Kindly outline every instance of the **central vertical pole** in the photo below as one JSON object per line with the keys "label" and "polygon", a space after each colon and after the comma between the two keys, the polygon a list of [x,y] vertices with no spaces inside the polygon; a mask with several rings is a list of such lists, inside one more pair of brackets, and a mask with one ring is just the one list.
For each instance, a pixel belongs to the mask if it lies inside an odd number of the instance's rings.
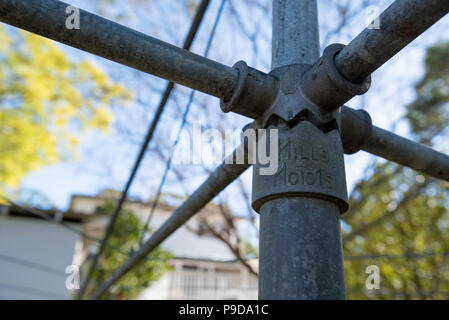
{"label": "central vertical pole", "polygon": [[299,63],[308,64],[312,64],[318,59],[320,54],[319,35],[317,12],[317,0],[273,0],[273,15],[272,38],[272,69],[287,65]]}
{"label": "central vertical pole", "polygon": [[[335,202],[308,194],[285,194],[285,196],[266,201],[260,208],[260,251],[259,284],[259,299],[345,299],[345,289],[340,224],[340,210]],[[319,37],[316,0],[273,0],[272,69],[292,64],[311,64],[319,58]],[[320,141],[309,141],[310,145],[320,144]],[[333,155],[329,153],[329,160],[331,163]]]}

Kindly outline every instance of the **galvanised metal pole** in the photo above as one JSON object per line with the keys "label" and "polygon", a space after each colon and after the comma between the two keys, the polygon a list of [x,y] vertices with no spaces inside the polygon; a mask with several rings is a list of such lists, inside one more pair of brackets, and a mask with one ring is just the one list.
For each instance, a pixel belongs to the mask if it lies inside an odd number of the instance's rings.
{"label": "galvanised metal pole", "polygon": [[238,71],[232,68],[177,47],[83,10],[79,9],[80,29],[67,29],[66,22],[69,16],[66,11],[70,5],[61,1],[49,0],[30,1],[26,0],[1,0],[0,5],[0,21],[99,56],[188,87],[226,100],[232,95],[238,76]]}
{"label": "galvanised metal pole", "polygon": [[411,168],[421,172],[425,173],[442,180],[449,181],[449,156],[439,152],[421,144],[412,141],[375,126],[374,125],[371,134],[361,149],[365,151],[383,158]]}
{"label": "galvanised metal pole", "polygon": [[348,44],[335,58],[336,67],[345,78],[354,82],[360,82],[377,69],[403,48],[449,12],[449,0],[396,0],[378,17],[379,28],[367,28]]}
{"label": "galvanised metal pole", "polygon": [[[267,195],[260,207],[259,299],[345,299],[345,286],[340,226],[340,209],[336,202],[311,193],[287,192],[280,195]],[[319,36],[316,0],[273,0],[272,67],[275,68],[292,64],[313,64],[319,57]],[[307,142],[316,149],[309,149],[294,161],[281,155],[283,151],[279,150],[279,167],[292,165],[284,175],[283,169],[270,181],[282,190],[297,187],[305,177],[306,184],[319,181],[312,174],[319,166],[320,157],[325,157],[321,150],[327,150],[326,137],[318,140],[312,139]],[[330,153],[326,155],[328,162],[333,162],[336,158],[340,158],[335,162],[341,162],[343,157],[343,149],[337,146],[335,154]],[[292,131],[291,137],[287,139],[288,147],[297,150],[306,146],[292,143],[295,138],[304,139]],[[256,193],[260,193],[262,178],[256,176],[253,183],[253,201]],[[295,130],[297,126],[302,126],[301,132],[307,133],[319,129],[304,123],[285,130]],[[283,148],[280,138],[279,148]],[[341,174],[344,179],[344,168]],[[285,179],[279,179],[283,174]],[[301,160],[311,156],[308,160]]]}
{"label": "galvanised metal pole", "polygon": [[362,150],[416,170],[442,180],[449,181],[449,156],[418,143],[397,135],[393,133],[372,125],[371,119],[368,113],[363,110],[354,110],[343,105],[341,114],[342,118],[342,127],[341,134],[345,153],[351,154]]}

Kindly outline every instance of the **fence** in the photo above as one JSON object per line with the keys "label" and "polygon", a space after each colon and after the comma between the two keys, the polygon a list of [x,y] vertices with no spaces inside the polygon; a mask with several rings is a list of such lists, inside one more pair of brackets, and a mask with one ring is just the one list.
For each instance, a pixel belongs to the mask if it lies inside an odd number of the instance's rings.
{"label": "fence", "polygon": [[253,299],[257,296],[257,278],[240,273],[222,272],[213,272],[201,270],[189,271],[183,270],[181,271],[174,271],[170,285],[170,298],[174,299],[197,300],[205,300],[240,299],[246,300]]}

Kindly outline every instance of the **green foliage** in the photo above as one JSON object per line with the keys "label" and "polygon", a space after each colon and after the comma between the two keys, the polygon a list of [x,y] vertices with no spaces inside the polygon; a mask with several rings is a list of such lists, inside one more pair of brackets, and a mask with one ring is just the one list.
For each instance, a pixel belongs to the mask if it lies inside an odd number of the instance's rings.
{"label": "green foliage", "polygon": [[252,258],[258,258],[259,256],[259,252],[258,247],[255,246],[248,241],[246,240],[242,240],[240,244],[240,248],[243,257]]}
{"label": "green foliage", "polygon": [[7,188],[17,188],[21,178],[29,172],[61,160],[64,155],[74,156],[77,144],[77,134],[91,128],[107,130],[112,120],[111,104],[127,101],[132,96],[123,87],[114,83],[94,65],[86,61],[76,62],[69,59],[66,54],[51,41],[24,31],[7,31],[0,26],[0,166],[0,195]]}
{"label": "green foliage", "polygon": [[[355,187],[350,200],[352,207],[344,219],[348,226],[343,235],[348,298],[357,299],[375,298],[390,299],[447,299],[449,295],[449,237],[448,184],[431,178],[389,162],[376,161],[371,168],[372,174]],[[426,75],[416,86],[417,99],[406,107],[405,119],[409,120],[412,132],[417,140],[430,145],[436,140],[446,137],[445,128],[448,124],[449,92],[449,43],[443,43],[428,49],[426,60]],[[365,290],[366,277],[365,270],[368,265],[377,265],[380,269],[380,290]],[[379,256],[368,259],[351,259],[351,256]]]}
{"label": "green foliage", "polygon": [[417,98],[412,104],[408,106],[408,112],[406,116],[410,123],[412,130],[415,134],[423,143],[430,144],[434,138],[440,134],[443,130],[449,126],[449,60],[448,56],[449,52],[449,42],[445,42],[429,48],[427,54],[425,61],[425,69],[426,73],[424,77],[415,87],[417,94]]}
{"label": "green foliage", "polygon": [[[113,272],[121,266],[129,257],[125,252],[131,252],[138,247],[140,233],[143,229],[143,225],[135,214],[128,210],[122,210],[120,213],[108,242],[109,246],[106,247],[100,258],[97,269],[93,274],[88,292],[88,296],[92,294],[100,284],[109,279]],[[167,262],[172,256],[167,252],[158,248],[147,257],[145,261],[131,271],[116,285],[111,288],[107,294],[103,295],[102,299],[132,299],[137,298],[138,294],[152,283],[160,278],[164,272],[169,269]],[[98,213],[110,216],[114,212],[115,203],[109,203],[97,209]],[[120,247],[120,251],[116,249]]]}

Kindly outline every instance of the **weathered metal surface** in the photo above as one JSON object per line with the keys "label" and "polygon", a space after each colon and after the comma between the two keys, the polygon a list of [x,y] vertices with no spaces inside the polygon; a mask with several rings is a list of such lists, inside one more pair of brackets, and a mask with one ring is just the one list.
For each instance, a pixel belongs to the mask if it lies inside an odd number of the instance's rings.
{"label": "weathered metal surface", "polygon": [[[337,117],[338,112],[332,112],[339,107],[331,110],[315,103],[304,93],[308,93],[301,86],[302,80],[311,68],[310,64],[295,64],[282,66],[271,71],[268,75],[247,66],[245,62],[240,61],[233,66],[239,70],[239,79],[234,91],[233,97],[228,101],[221,100],[221,105],[222,111],[227,112],[231,111],[256,119],[257,126],[261,128],[265,127],[267,123],[274,115],[288,123],[297,122],[298,117],[302,117],[306,111],[310,121],[317,125],[328,123]],[[329,96],[331,91],[326,89],[325,95]],[[322,77],[329,78],[327,74]],[[353,90],[348,94],[352,96]]]}
{"label": "weathered metal surface", "polygon": [[371,134],[372,130],[372,123],[370,115],[364,110],[354,110],[348,107],[344,106],[341,109],[341,119],[342,123],[341,128],[341,134],[343,146],[345,154],[353,154],[361,150],[362,146],[364,145]]}
{"label": "weathered metal surface", "polygon": [[367,28],[362,32],[343,49],[336,57],[335,61],[337,68],[345,78],[356,83],[361,81],[368,76],[382,65],[441,18],[449,12],[449,0],[397,0],[379,16],[380,29],[371,29]]}
{"label": "weathered metal surface", "polygon": [[255,163],[253,173],[253,208],[260,213],[259,271],[259,299],[345,299],[345,289],[340,228],[340,215],[348,209],[343,151],[339,131],[335,128],[326,133],[307,120],[302,120],[292,128],[278,125],[279,132],[278,171],[273,175],[259,175],[259,165]]}
{"label": "weathered metal surface", "polygon": [[416,170],[425,173],[442,180],[449,181],[449,156],[436,151],[426,146],[409,140],[377,127],[373,126],[372,132],[366,142],[362,147],[362,150]]}
{"label": "weathered metal surface", "polygon": [[[356,95],[363,94],[370,88],[370,74],[441,18],[449,11],[449,0],[397,0],[379,16],[380,29],[366,29],[346,47],[336,44],[327,48],[320,59],[314,59],[318,46],[314,44],[310,51],[296,48],[299,43],[305,39],[317,38],[315,22],[306,25],[302,25],[301,30],[297,29],[299,22],[295,20],[297,16],[307,17],[315,5],[307,1],[297,6],[303,6],[301,12],[297,11],[294,1],[284,0],[274,1],[273,12],[273,68],[300,63],[313,65],[301,78],[301,91],[315,104],[326,110],[335,110]],[[295,22],[291,23],[292,18]]]}
{"label": "weathered metal surface", "polygon": [[279,80],[279,91],[277,96],[270,107],[266,110],[262,116],[256,119],[256,122],[259,127],[265,127],[270,119],[275,116],[292,125],[297,123],[301,118],[306,118],[317,126],[331,122],[337,117],[337,112],[330,112],[311,102],[304,94],[300,87],[301,80],[307,70],[311,68],[309,64],[295,64],[284,66],[274,69],[269,74]]}
{"label": "weathered metal surface", "polygon": [[[189,52],[80,9],[80,29],[67,29],[66,24],[68,4],[60,1],[46,0],[35,1],[13,0],[1,0],[0,5],[0,21],[100,56],[131,67],[229,101],[233,97],[239,78],[238,70]],[[335,57],[335,65],[343,77],[355,83],[361,82],[380,66],[449,11],[449,0],[397,0],[380,17],[380,29],[366,29]],[[301,23],[297,17],[304,19],[312,15],[316,8],[316,2],[287,0],[275,0],[273,8],[273,68],[294,64],[314,64],[319,53],[318,22],[314,21],[306,24]],[[269,102],[263,102],[261,106],[248,104],[248,109],[257,109],[248,111],[238,108],[240,114],[249,115],[254,118],[260,115],[259,110],[269,107]],[[258,92],[263,92],[261,86],[266,86],[265,93],[273,90],[272,81],[248,83],[249,91],[256,87]],[[298,45],[307,39],[311,43],[310,50],[306,50]],[[328,103],[341,104],[331,99],[317,105],[329,107]],[[249,96],[245,98],[249,103],[256,94],[246,90]],[[249,81],[258,80],[248,76]],[[329,93],[325,97],[333,97]]]}
{"label": "weathered metal surface", "polygon": [[243,61],[238,61],[233,67],[238,70],[239,76],[237,84],[234,89],[233,96],[227,101],[223,99],[220,101],[220,105],[223,112],[234,112],[254,119],[259,118],[274,101],[278,93],[278,81],[272,76],[247,66],[247,64]]}
{"label": "weathered metal surface", "polygon": [[340,225],[339,208],[333,202],[312,198],[284,198],[267,202],[261,207],[260,228],[261,241],[259,255],[259,299],[345,299],[345,289],[342,248]]}
{"label": "weathered metal surface", "polygon": [[[121,267],[117,269],[111,277],[102,285],[98,289],[93,295],[91,299],[97,299],[107,290],[124,276],[128,272],[141,262],[147,255],[157,247],[168,237],[200,210],[218,194],[242,174],[245,170],[249,168],[250,164],[232,164],[237,156],[238,148],[229,156],[231,160],[226,160],[206,179],[204,183],[199,186],[181,206],[176,209],[168,220],[158,229],[154,233],[146,242],[142,244],[141,248],[132,255]],[[243,146],[238,147],[243,149]]]}
{"label": "weathered metal surface", "polygon": [[305,96],[321,108],[327,111],[332,111],[337,109],[356,95],[360,95],[365,93],[369,90],[371,82],[371,78],[369,74],[361,83],[356,83],[349,81],[342,76],[335,66],[335,57],[345,46],[341,44],[332,44],[325,49],[322,57],[315,62],[310,69],[305,72],[300,81],[300,87]]}
{"label": "weathered metal surface", "polygon": [[[253,177],[252,205],[255,211],[259,212],[262,205],[268,201],[280,198],[302,197],[323,199],[335,203],[343,214],[348,208],[348,200],[346,184],[343,151],[339,130],[334,129],[325,133],[307,120],[304,120],[292,128],[288,126],[277,126],[278,132],[278,171],[273,175],[263,175],[259,174],[261,165],[257,162],[254,166]],[[269,130],[266,135],[269,136]]]}
{"label": "weathered metal surface", "polygon": [[[275,0],[273,8],[273,54],[272,61],[273,73],[280,77],[280,90],[276,105],[262,122],[278,128],[281,144],[292,138],[290,145],[293,150],[286,154],[287,149],[279,152],[280,158],[278,176],[258,176],[258,167],[253,169],[253,196],[255,208],[260,212],[259,271],[259,299],[345,299],[345,289],[340,228],[340,216],[341,208],[337,204],[346,194],[343,160],[343,152],[334,114],[317,112],[303,96],[298,89],[302,66],[314,63],[319,57],[319,47],[317,21],[317,4],[315,0]],[[323,170],[329,170],[338,175],[329,177],[329,173]],[[330,127],[317,127],[331,123]],[[337,192],[331,196],[331,190]],[[332,120],[327,123],[323,119]],[[332,180],[338,178],[338,183]]]}
{"label": "weathered metal surface", "polygon": [[295,64],[313,64],[316,60],[320,53],[319,38],[319,30],[318,19],[310,18],[316,16],[317,4],[315,0],[311,1],[283,0],[274,0],[273,5],[272,34],[272,70],[283,66]]}
{"label": "weathered metal surface", "polygon": [[231,97],[238,78],[238,71],[232,68],[177,47],[80,9],[80,29],[67,29],[66,24],[67,15],[66,8],[70,5],[60,1],[48,0],[31,1],[17,0],[1,0],[0,5],[0,21],[108,59],[136,69],[180,84],[226,100]]}
{"label": "weathered metal surface", "polygon": [[372,125],[368,114],[362,110],[356,110],[346,107],[342,107],[341,118],[342,116],[342,137],[345,153],[352,153],[358,150],[362,150],[421,172],[442,180],[449,181],[449,156],[428,147]]}

